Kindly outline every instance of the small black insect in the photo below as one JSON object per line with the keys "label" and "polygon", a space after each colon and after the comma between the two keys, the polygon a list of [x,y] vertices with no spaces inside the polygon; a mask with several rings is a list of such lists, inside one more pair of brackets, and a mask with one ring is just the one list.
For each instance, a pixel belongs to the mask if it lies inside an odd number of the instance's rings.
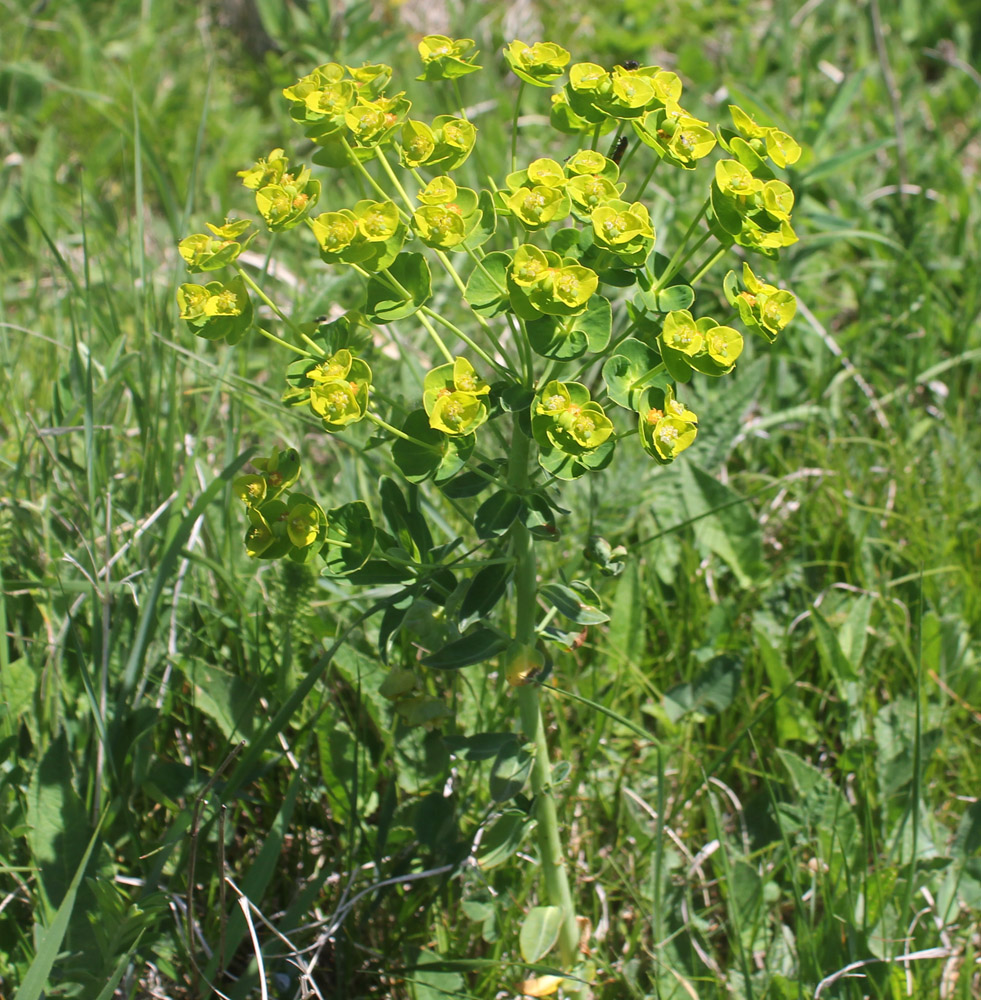
{"label": "small black insect", "polygon": [[611,150],[608,158],[618,165],[619,165],[628,145],[628,140],[626,136],[620,136],[615,142]]}
{"label": "small black insect", "polygon": [[639,68],[639,64],[638,61],[630,59],[631,60],[625,60],[619,63],[618,65],[627,70],[635,70]]}

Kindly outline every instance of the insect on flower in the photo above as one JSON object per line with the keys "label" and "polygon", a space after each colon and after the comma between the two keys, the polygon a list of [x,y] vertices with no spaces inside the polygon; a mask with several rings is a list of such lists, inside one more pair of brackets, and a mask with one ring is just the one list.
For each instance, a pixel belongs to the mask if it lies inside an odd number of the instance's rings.
{"label": "insect on flower", "polygon": [[621,136],[615,141],[608,158],[614,163],[619,165],[628,145],[628,140],[626,136]]}

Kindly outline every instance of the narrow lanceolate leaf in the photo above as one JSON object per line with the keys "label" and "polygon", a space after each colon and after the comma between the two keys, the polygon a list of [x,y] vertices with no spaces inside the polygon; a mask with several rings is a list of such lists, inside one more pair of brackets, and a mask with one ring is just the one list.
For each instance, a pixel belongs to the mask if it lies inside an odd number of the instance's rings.
{"label": "narrow lanceolate leaf", "polygon": [[488,660],[502,651],[508,643],[497,631],[484,627],[478,627],[466,635],[448,644],[438,651],[422,659],[422,664],[439,669],[458,669]]}
{"label": "narrow lanceolate leaf", "polygon": [[570,587],[560,584],[547,584],[541,588],[541,596],[553,604],[561,614],[578,624],[585,625],[599,624],[609,620],[609,616],[596,607],[582,601],[579,595]]}
{"label": "narrow lanceolate leaf", "polygon": [[103,813],[91,838],[64,897],[50,925],[41,936],[35,956],[17,992],[14,996],[14,1000],[39,1000],[45,990],[51,970],[59,953],[71,918],[80,884],[98,837],[104,815]]}

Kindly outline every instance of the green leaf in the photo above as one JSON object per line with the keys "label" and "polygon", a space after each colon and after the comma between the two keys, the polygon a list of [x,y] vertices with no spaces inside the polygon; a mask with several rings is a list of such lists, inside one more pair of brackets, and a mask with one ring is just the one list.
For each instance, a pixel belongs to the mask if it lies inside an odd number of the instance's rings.
{"label": "green leaf", "polygon": [[346,575],[361,569],[367,561],[374,546],[375,530],[367,505],[362,501],[355,501],[327,511],[327,541],[322,553],[325,559],[324,573],[335,575]]}
{"label": "green leaf", "polygon": [[82,837],[89,827],[85,809],[72,784],[73,770],[66,734],[62,730],[48,747],[31,776],[27,798],[27,842],[33,864],[39,869],[41,897],[47,905],[37,913],[38,923],[43,923],[46,909],[64,896],[83,852]]}
{"label": "green leaf", "polygon": [[510,745],[518,746],[517,737],[512,733],[502,732],[482,733],[467,736],[443,736],[444,743],[451,754],[469,761],[476,761],[490,759],[496,757],[503,748]]}
{"label": "green leaf", "polygon": [[412,1000],[450,1000],[464,996],[465,982],[460,972],[450,969],[444,971],[438,967],[441,956],[435,952],[422,949],[415,954],[412,964],[420,967],[425,959],[426,966],[437,966],[433,968],[417,968],[407,979],[410,986]]}
{"label": "green leaf", "polygon": [[767,570],[762,558],[762,539],[759,524],[744,499],[728,487],[691,462],[680,464],[681,493],[689,519],[693,521],[696,540],[701,548],[714,553],[722,559],[734,573],[741,586],[747,587],[766,578]]}
{"label": "green leaf", "polygon": [[536,963],[550,951],[557,941],[562,923],[562,909],[557,906],[535,906],[523,920],[519,936],[519,945],[522,957],[527,963]]}
{"label": "green leaf", "polygon": [[517,810],[507,810],[490,827],[482,837],[476,853],[477,866],[486,871],[501,865],[519,850],[524,839],[535,826],[535,821],[524,812]]}
{"label": "green leaf", "polygon": [[742,660],[733,656],[723,654],[715,657],[703,668],[692,682],[677,685],[665,693],[663,703],[664,710],[672,722],[676,723],[686,714],[696,711],[706,715],[717,715],[729,707],[734,700],[741,680],[743,665]]}
{"label": "green leaf", "polygon": [[573,325],[575,330],[580,331],[586,335],[588,350],[593,353],[604,352],[609,343],[612,325],[612,308],[609,300],[602,296],[594,294],[589,300],[585,312],[576,317]]}
{"label": "green leaf", "polygon": [[487,498],[478,509],[474,517],[474,526],[478,537],[485,540],[504,534],[522,511],[523,505],[522,499],[518,494],[508,491],[499,491]]}
{"label": "green leaf", "polygon": [[883,149],[895,145],[896,139],[892,137],[884,137],[845,151],[814,165],[801,179],[802,186],[807,187],[819,180],[823,179],[840,170],[870,156]]}
{"label": "green leaf", "polygon": [[658,293],[655,299],[657,311],[665,313],[675,310],[688,310],[693,303],[695,298],[694,291],[690,285],[683,284],[666,287]]}
{"label": "green leaf", "polygon": [[502,803],[512,799],[521,792],[528,780],[534,760],[534,754],[516,741],[505,744],[499,749],[492,764],[489,782],[489,791],[495,802]]}
{"label": "green leaf", "polygon": [[365,311],[369,318],[375,322],[382,324],[410,316],[426,303],[432,294],[431,273],[425,257],[420,253],[401,252],[387,271],[389,279],[382,276],[372,277],[367,286]]}
{"label": "green leaf", "polygon": [[456,249],[466,251],[478,248],[490,239],[496,230],[496,213],[493,200],[493,196],[488,190],[481,190],[479,194],[478,207],[480,218],[473,230],[469,233],[467,237]]}
{"label": "green leaf", "polygon": [[30,705],[33,700],[36,684],[35,674],[26,658],[21,657],[6,664],[0,672],[0,700],[11,726]]}
{"label": "green leaf", "polygon": [[526,323],[528,342],[534,351],[541,356],[558,360],[572,360],[581,356],[586,352],[588,344],[585,334],[576,329],[573,320],[550,316],[542,316]]}
{"label": "green leaf", "polygon": [[974,856],[981,848],[981,800],[976,800],[967,806],[959,824],[952,846],[952,856],[965,860]]}
{"label": "green leaf", "polygon": [[433,540],[425,517],[418,507],[418,489],[410,484],[408,488],[408,500],[394,479],[383,475],[379,483],[379,494],[381,498],[382,510],[387,522],[399,545],[414,558],[424,561],[433,548]]}
{"label": "green leaf", "polygon": [[492,563],[481,568],[471,581],[460,605],[459,616],[460,628],[464,629],[474,621],[487,615],[503,597],[512,574],[512,567],[506,563]]}
{"label": "green leaf", "polygon": [[421,662],[425,665],[438,669],[458,669],[488,660],[500,653],[506,646],[508,642],[496,631],[484,626],[475,629],[461,638],[449,643],[441,649],[423,658]]}
{"label": "green leaf", "polygon": [[126,700],[132,692],[143,665],[146,651],[158,622],[157,606],[184,550],[193,527],[222,490],[232,482],[239,470],[253,454],[251,447],[226,466],[199,496],[193,505],[183,517],[170,538],[162,557],[157,560],[157,570],[149,597],[143,599],[142,612],[136,637],[133,642],[120,687],[120,701]]}
{"label": "green leaf", "polygon": [[507,270],[511,262],[511,255],[499,251],[488,255],[475,267],[466,284],[464,296],[475,312],[484,316],[492,316],[504,311],[509,307],[507,284]]}
{"label": "green leaf", "polygon": [[816,608],[812,608],[811,615],[820,657],[825,666],[834,678],[839,687],[839,691],[844,693],[844,685],[848,682],[858,680],[859,674],[853,665],[843,653],[837,637],[827,621]]}
{"label": "green leaf", "polygon": [[61,950],[61,946],[68,928],[81,881],[96,843],[105,816],[103,812],[80,860],[65,894],[51,923],[41,934],[35,955],[16,993],[13,1000],[40,1000],[48,984],[48,978]]}
{"label": "green leaf", "polygon": [[677,382],[686,383],[692,378],[692,366],[687,356],[682,352],[676,350],[664,343],[661,337],[658,342],[663,363],[670,377]]}
{"label": "green leaf", "polygon": [[409,482],[417,483],[434,476],[443,461],[449,437],[431,427],[428,417],[424,409],[420,408],[409,413],[400,429],[413,440],[396,437],[392,445],[392,457],[401,473]]}
{"label": "green leaf", "polygon": [[639,397],[644,388],[655,383],[650,379],[645,379],[643,385],[634,388],[635,384],[661,364],[661,359],[656,351],[639,340],[628,338],[617,345],[615,353],[603,364],[602,375],[610,396],[618,405],[634,410],[639,404]]}
{"label": "green leaf", "polygon": [[591,604],[584,603],[581,599],[581,595],[570,587],[560,584],[553,583],[542,586],[540,590],[541,596],[555,606],[560,613],[578,624],[585,625],[594,625],[609,621],[609,616]]}
{"label": "green leaf", "polygon": [[255,708],[258,695],[255,687],[236,675],[196,658],[183,662],[180,666],[187,681],[192,685],[194,701],[199,709],[215,722],[228,741],[232,743],[244,738],[251,741],[256,713]]}

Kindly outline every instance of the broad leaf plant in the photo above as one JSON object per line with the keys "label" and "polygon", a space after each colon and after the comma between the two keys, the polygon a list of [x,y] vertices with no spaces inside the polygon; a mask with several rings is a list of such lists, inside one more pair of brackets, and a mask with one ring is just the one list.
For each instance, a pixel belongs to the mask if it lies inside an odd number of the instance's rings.
{"label": "broad leaf plant", "polygon": [[[379,606],[381,656],[420,596],[438,606],[445,641],[415,664],[395,663],[382,691],[407,724],[436,726],[451,710],[418,679],[424,670],[494,669],[516,693],[525,771],[507,787],[511,799],[527,787],[526,809],[502,808],[481,833],[476,862],[489,868],[515,853],[524,833],[534,826],[544,884],[543,901],[524,918],[539,944],[525,959],[535,963],[555,946],[567,994],[589,977],[564,859],[539,691],[568,635],[547,625],[557,613],[583,628],[607,620],[587,582],[540,582],[534,548],[559,538],[562,484],[612,468],[619,449],[641,449],[655,464],[669,464],[697,441],[699,419],[683,397],[693,375],[719,379],[734,371],[748,331],[771,343],[794,317],[796,298],[760,276],[768,263],[796,239],[791,218],[795,194],[781,175],[802,153],[792,137],[731,106],[731,125],[714,129],[684,108],[680,77],[658,66],[570,64],[570,53],[554,43],[514,41],[504,48],[504,58],[518,80],[510,151],[480,148],[479,132],[463,110],[426,119],[392,86],[390,66],[323,64],[283,91],[288,115],[316,147],[311,166],[297,165],[278,147],[240,174],[267,233],[294,233],[329,267],[356,273],[363,283],[362,306],[328,322],[287,315],[248,274],[238,257],[259,235],[248,220],[227,220],[179,243],[188,272],[205,276],[178,289],[180,316],[196,336],[235,345],[252,333],[268,338],[293,356],[285,368],[283,402],[314,413],[325,433],[343,435],[366,420],[389,438],[393,477],[382,478],[377,494],[334,507],[299,489],[300,457],[295,449],[276,450],[233,484],[242,503],[246,549],[250,557],[315,563],[323,574],[356,587],[386,583],[396,592]],[[706,198],[669,256],[661,251],[645,195],[656,166],[664,170],[703,171]],[[426,331],[435,360],[411,409],[401,408],[376,385],[376,369],[388,362],[374,348],[386,334],[397,345],[404,331]],[[518,108],[528,87],[551,90],[549,117],[563,157],[518,157]],[[419,43],[423,81],[451,83],[476,71],[474,41],[433,35]],[[422,488],[452,499],[471,519],[473,538],[437,545],[411,494]],[[713,317],[696,306],[696,288],[733,247],[761,259],[729,271],[721,284],[731,312]],[[585,547],[586,558],[609,576],[622,569],[624,550],[595,537]],[[357,174],[369,196],[345,205],[331,196],[330,170]],[[436,281],[452,282],[468,315],[447,317],[430,306]],[[476,151],[486,180],[481,190],[464,186],[452,176]],[[261,307],[280,324],[279,335],[259,324]],[[646,158],[650,165],[638,182],[627,170]]]}

